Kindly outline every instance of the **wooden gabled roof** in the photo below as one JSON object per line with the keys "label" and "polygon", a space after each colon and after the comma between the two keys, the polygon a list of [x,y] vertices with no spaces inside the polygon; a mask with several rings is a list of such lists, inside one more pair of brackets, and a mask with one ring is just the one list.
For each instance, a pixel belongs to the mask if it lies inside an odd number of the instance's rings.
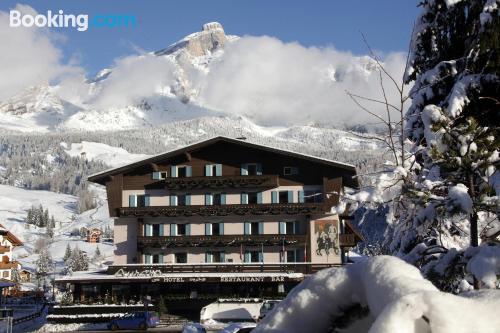
{"label": "wooden gabled roof", "polygon": [[2,235],[8,239],[12,244],[14,246],[18,246],[23,245],[22,241],[18,238],[1,224],[0,225],[0,235]]}
{"label": "wooden gabled roof", "polygon": [[[143,166],[160,162],[168,158],[186,154],[191,152],[214,144],[220,142],[225,142],[235,144],[244,147],[252,148],[270,152],[277,154],[310,161],[312,162],[346,170],[352,173],[353,176],[356,175],[356,169],[354,165],[349,164],[326,159],[287,150],[275,148],[270,146],[263,145],[252,143],[242,140],[222,136],[218,136],[213,138],[196,143],[174,150],[167,152],[139,161],[116,168],[110,169],[100,173],[94,174],[88,177],[89,181],[105,185],[106,182],[109,176],[115,175]],[[358,184],[357,178],[353,178],[353,183]]]}

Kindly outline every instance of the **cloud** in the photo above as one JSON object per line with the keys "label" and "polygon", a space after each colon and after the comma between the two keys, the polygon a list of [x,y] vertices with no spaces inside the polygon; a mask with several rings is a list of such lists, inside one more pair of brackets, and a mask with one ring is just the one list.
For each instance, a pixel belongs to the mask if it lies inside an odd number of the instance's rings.
{"label": "cloud", "polygon": [[171,86],[175,84],[175,66],[170,59],[163,57],[158,57],[151,54],[138,56],[137,55],[117,59],[111,73],[106,80],[103,80],[99,91],[96,96],[91,102],[99,108],[114,107],[121,107],[129,105],[138,101],[139,99],[152,96],[157,93],[161,93],[166,86]]}
{"label": "cloud", "polygon": [[[0,43],[1,47],[0,58],[0,100],[7,98],[33,85],[46,84],[58,79],[62,76],[77,75],[81,75],[82,71],[79,67],[73,64],[68,66],[62,62],[63,54],[56,44],[62,41],[62,37],[46,29],[34,27],[30,28],[18,27],[9,27],[9,13],[0,11]],[[26,14],[36,15],[36,11],[31,7],[24,5],[17,5],[14,9]]]}
{"label": "cloud", "polygon": [[[297,43],[285,43],[275,38],[264,36],[262,37],[244,37],[226,46],[223,58],[211,65],[209,74],[201,84],[199,98],[201,103],[218,110],[240,115],[245,115],[262,123],[266,124],[327,123],[341,125],[350,125],[375,121],[375,119],[359,109],[346,94],[346,90],[368,97],[382,98],[378,73],[373,62],[367,57],[357,57],[348,52],[343,52],[330,48],[305,47]],[[405,56],[401,53],[393,53],[384,57],[385,66],[396,78],[400,78],[404,70]],[[395,90],[390,87],[387,80],[386,89],[392,101],[396,97]],[[379,105],[368,105],[377,113],[385,111]]]}

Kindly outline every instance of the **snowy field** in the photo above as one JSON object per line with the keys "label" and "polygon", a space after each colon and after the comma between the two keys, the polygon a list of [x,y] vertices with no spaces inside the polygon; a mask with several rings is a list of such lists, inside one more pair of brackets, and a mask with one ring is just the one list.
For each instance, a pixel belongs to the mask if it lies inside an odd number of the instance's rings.
{"label": "snowy field", "polygon": [[45,228],[39,228],[30,224],[28,229],[25,220],[28,210],[33,206],[37,207],[41,204],[44,208],[49,210],[49,214],[54,216],[56,222],[53,241],[48,246],[50,252],[57,265],[57,271],[61,270],[63,264],[62,260],[67,244],[73,248],[77,246],[91,258],[98,246],[106,261],[112,259],[114,245],[104,243],[96,244],[86,243],[81,237],[69,235],[73,230],[83,227],[98,227],[112,226],[112,221],[109,217],[104,189],[97,187],[91,187],[96,196],[97,207],[78,215],[76,207],[77,201],[76,196],[45,191],[27,190],[11,186],[0,185],[0,223],[23,241],[24,245],[14,249],[14,259],[20,261],[23,267],[34,269],[38,256],[35,252],[36,241],[45,235]]}

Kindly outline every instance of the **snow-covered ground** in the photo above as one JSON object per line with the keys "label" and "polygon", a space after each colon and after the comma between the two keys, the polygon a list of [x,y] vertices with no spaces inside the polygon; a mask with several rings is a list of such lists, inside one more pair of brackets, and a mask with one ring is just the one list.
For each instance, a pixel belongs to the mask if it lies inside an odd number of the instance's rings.
{"label": "snow-covered ground", "polygon": [[467,332],[496,333],[500,325],[500,290],[484,290],[480,292],[471,292],[458,296],[439,291],[430,281],[424,279],[418,269],[395,257],[379,256],[363,260],[351,265],[323,270],[308,278],[289,293],[286,299],[267,315],[253,332],[257,333],[264,332],[333,332],[332,327],[336,327],[335,332],[408,333],[432,333]]}
{"label": "snow-covered ground", "polygon": [[66,143],[61,143],[67,154],[73,157],[84,156],[89,160],[98,160],[112,167],[116,167],[122,165],[127,164],[150,157],[150,155],[140,154],[131,154],[124,149],[119,147],[113,147],[102,143],[82,141],[81,143],[73,143],[68,148]]}
{"label": "snow-covered ground", "polygon": [[28,229],[25,221],[27,210],[34,206],[38,207],[40,204],[54,216],[56,222],[53,241],[48,244],[48,248],[57,265],[58,273],[62,268],[64,255],[67,244],[72,248],[77,246],[91,258],[98,245],[105,262],[112,260],[114,245],[105,243],[88,243],[78,236],[70,236],[71,231],[84,227],[95,227],[104,229],[105,226],[112,226],[112,222],[107,211],[107,203],[104,189],[93,185],[91,189],[96,195],[97,207],[81,214],[77,214],[77,200],[75,196],[47,191],[28,190],[6,185],[0,185],[0,222],[15,235],[22,240],[24,244],[14,249],[14,259],[19,261],[26,268],[34,269],[38,256],[35,252],[37,240],[45,236],[45,228],[40,228],[30,225]]}

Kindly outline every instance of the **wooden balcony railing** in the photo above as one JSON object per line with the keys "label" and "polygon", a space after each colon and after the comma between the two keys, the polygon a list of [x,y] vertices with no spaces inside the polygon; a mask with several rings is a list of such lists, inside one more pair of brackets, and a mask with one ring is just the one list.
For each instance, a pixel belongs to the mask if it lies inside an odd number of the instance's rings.
{"label": "wooden balcony railing", "polygon": [[305,263],[212,263],[190,264],[142,264],[120,265],[114,265],[108,266],[107,274],[133,274],[139,276],[148,276],[147,273],[154,272],[155,274],[178,273],[260,273],[264,272],[271,273],[296,273],[311,274],[325,268],[340,266],[342,264],[333,264],[313,263],[307,262]]}
{"label": "wooden balcony railing", "polygon": [[180,247],[222,247],[246,245],[247,246],[275,246],[290,245],[294,244],[299,245],[304,245],[307,240],[306,235],[292,235],[270,234],[266,234],[264,235],[232,235],[190,236],[139,236],[137,240],[138,242],[138,248],[157,248]]}
{"label": "wooden balcony railing", "polygon": [[163,181],[167,190],[181,190],[204,189],[242,188],[253,188],[257,187],[274,188],[279,186],[279,177],[276,175],[249,175],[245,176],[224,176],[202,177],[192,177],[168,178]]}
{"label": "wooden balcony railing", "polygon": [[200,205],[178,206],[160,206],[138,207],[124,207],[118,208],[117,216],[122,217],[179,217],[183,216],[187,217],[192,216],[219,216],[238,215],[242,216],[247,215],[287,215],[314,214],[323,213],[330,209],[325,209],[324,205],[320,203],[291,203],[287,204],[250,204],[216,205]]}

